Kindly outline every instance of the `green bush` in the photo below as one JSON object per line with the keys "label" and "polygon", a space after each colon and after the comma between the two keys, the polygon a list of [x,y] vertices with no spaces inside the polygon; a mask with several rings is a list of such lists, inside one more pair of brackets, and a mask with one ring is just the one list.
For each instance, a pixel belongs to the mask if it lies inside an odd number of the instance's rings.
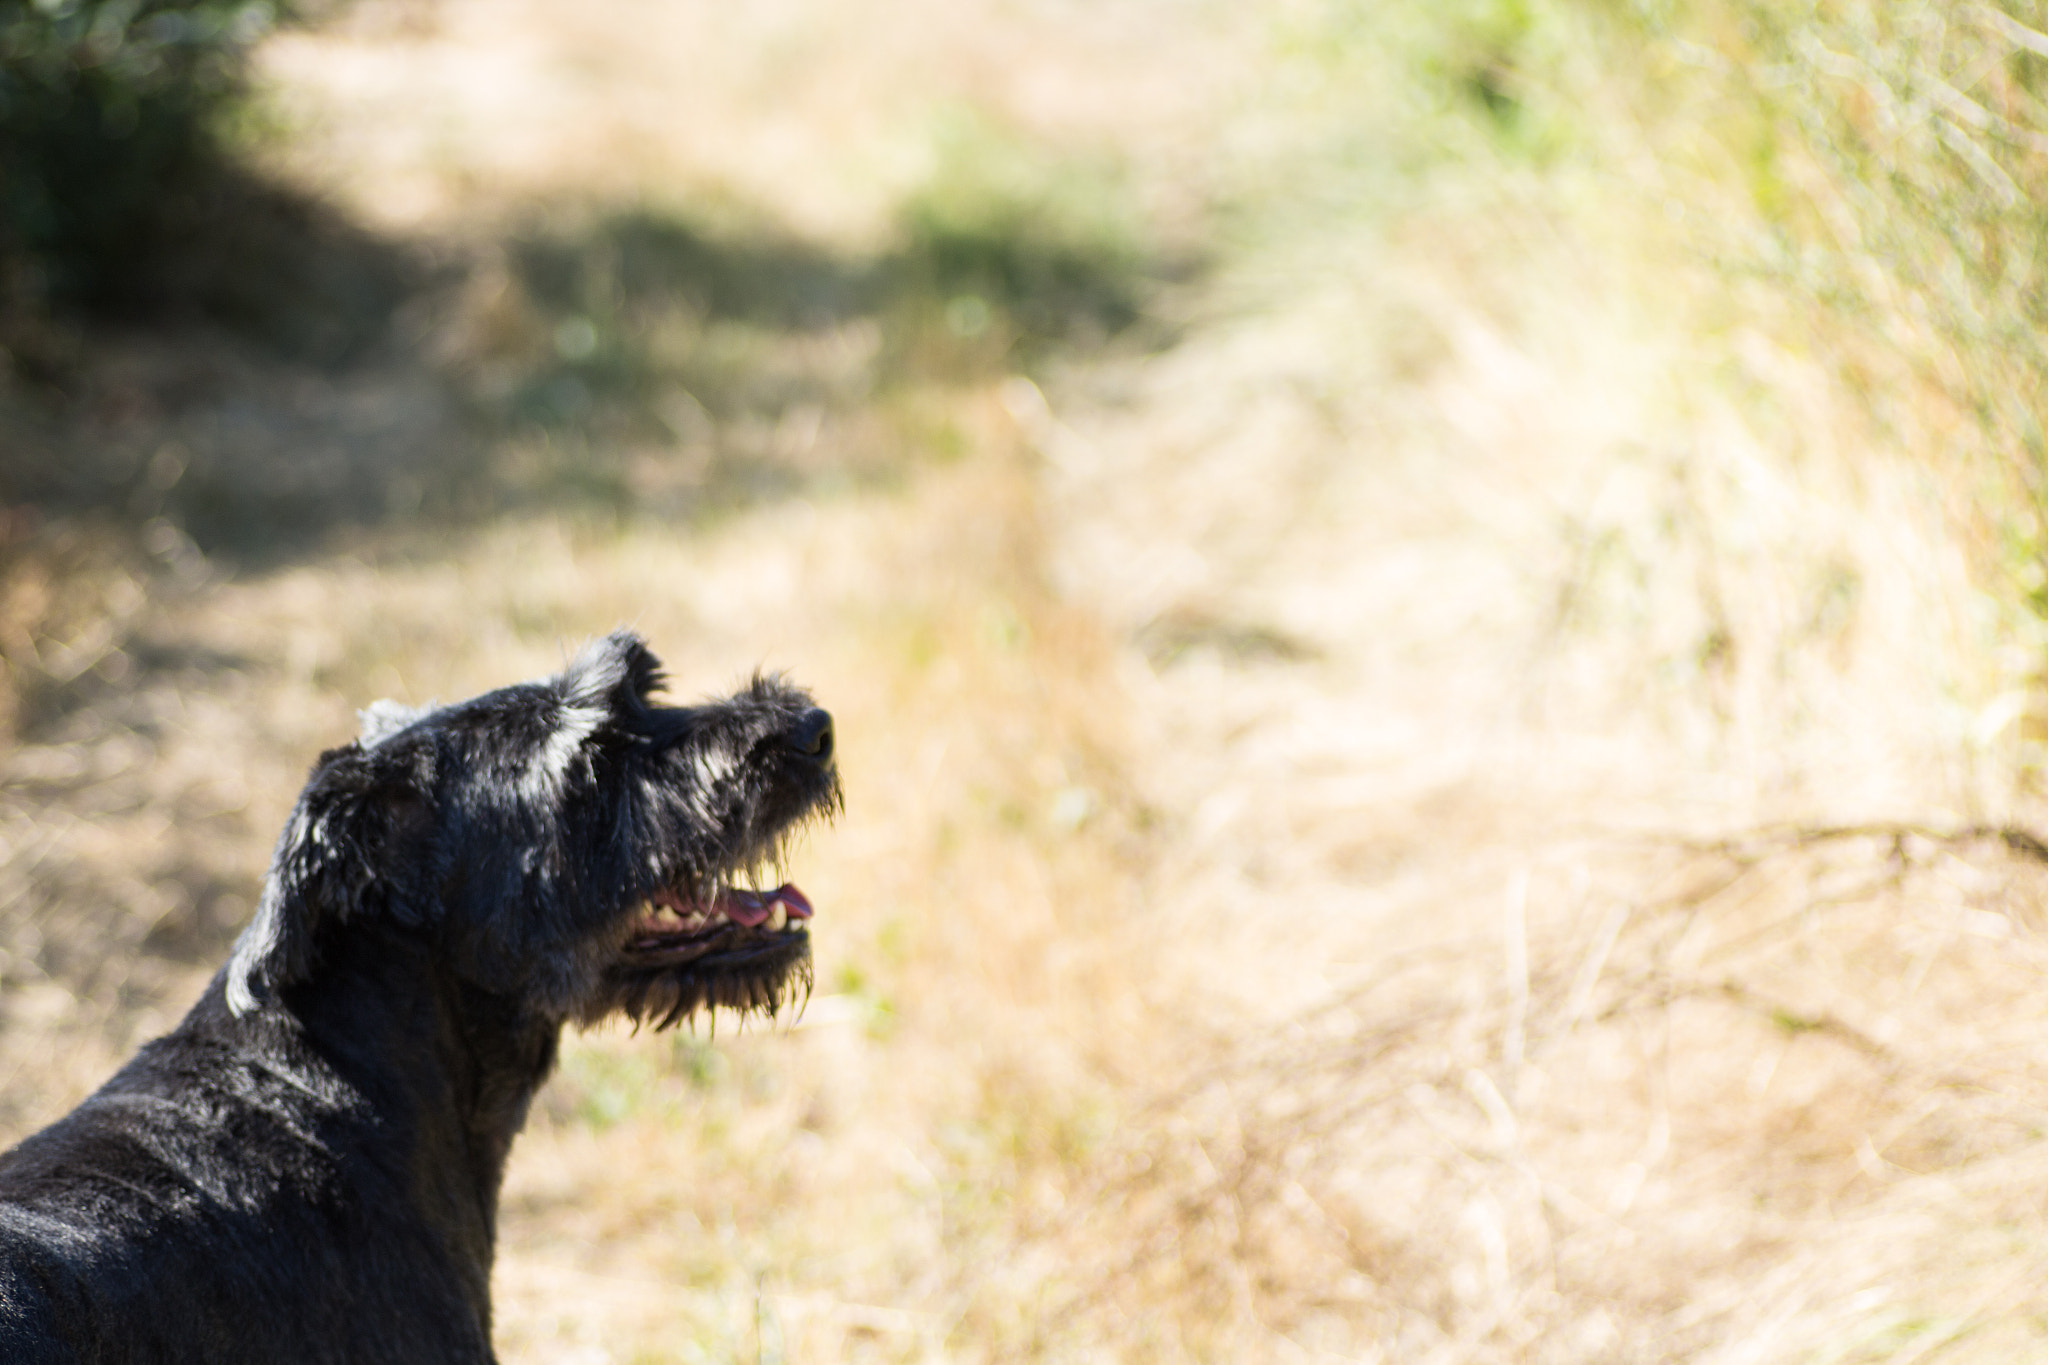
{"label": "green bush", "polygon": [[14,295],[91,303],[113,302],[127,267],[168,206],[217,159],[213,124],[222,107],[244,89],[247,47],[275,21],[272,5],[231,0],[0,0],[0,246]]}
{"label": "green bush", "polygon": [[[1442,0],[1424,7],[1330,0],[1293,29],[1289,51],[1338,96],[1332,142],[1348,132],[1361,149],[1341,183],[1369,183],[1370,168],[1410,157],[1411,183],[1453,169],[1456,184],[1482,183],[1505,204],[1519,190],[1544,211],[1592,219],[1619,266],[1658,273],[1690,263],[1690,277],[1672,276],[1668,296],[1703,336],[1759,333],[1812,362],[1858,405],[1872,440],[1924,462],[1953,493],[2001,593],[2048,620],[2048,57],[2048,0]],[[1730,361],[1752,394],[1767,395],[1779,378]]]}

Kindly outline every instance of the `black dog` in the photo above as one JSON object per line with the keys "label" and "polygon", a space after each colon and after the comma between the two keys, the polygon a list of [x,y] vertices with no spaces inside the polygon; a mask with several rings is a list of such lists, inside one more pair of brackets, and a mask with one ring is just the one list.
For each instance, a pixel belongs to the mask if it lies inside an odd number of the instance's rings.
{"label": "black dog", "polygon": [[803,692],[769,679],[715,705],[655,706],[660,665],[636,637],[621,632],[588,648],[562,674],[432,711],[372,707],[361,740],[322,755],[279,843],[258,910],[227,963],[178,1030],[151,1044],[72,1114],[0,1157],[0,1362],[491,1362],[489,1288],[498,1195],[508,1150],[555,1059],[561,1025],[621,1016],[663,1027],[712,1006],[771,1013],[809,983],[808,902],[792,887],[749,892],[735,883],[778,860],[788,836],[839,806],[830,717]]}

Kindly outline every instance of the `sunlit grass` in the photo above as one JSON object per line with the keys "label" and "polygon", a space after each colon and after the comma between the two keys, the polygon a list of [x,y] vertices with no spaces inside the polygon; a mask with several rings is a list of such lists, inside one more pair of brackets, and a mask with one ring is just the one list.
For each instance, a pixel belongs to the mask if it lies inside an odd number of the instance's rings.
{"label": "sunlit grass", "polygon": [[[0,597],[16,736],[3,815],[10,1131],[60,1113],[141,1032],[166,1024],[234,926],[305,762],[375,696],[448,699],[556,667],[574,642],[624,622],[648,635],[688,697],[786,667],[837,714],[849,810],[787,869],[817,902],[817,990],[800,1016],[679,1034],[579,1034],[513,1157],[496,1279],[507,1360],[2015,1360],[2042,1346],[2041,868],[2003,822],[2041,822],[2032,503],[2034,69],[2028,15],[1916,5],[1305,4],[1275,15],[805,9],[827,35],[622,1],[593,11],[447,6],[445,40],[375,20],[278,49],[350,120],[296,122],[336,196],[448,235],[467,273],[407,316],[416,344],[487,434],[485,501],[438,527],[376,522],[224,577],[176,533],[173,498],[132,562],[116,527],[35,550]],[[470,73],[509,71],[528,105],[575,112],[590,148],[568,155]],[[397,120],[347,92],[403,77],[433,95],[433,119]],[[687,90],[661,84],[687,53],[718,56]]]}

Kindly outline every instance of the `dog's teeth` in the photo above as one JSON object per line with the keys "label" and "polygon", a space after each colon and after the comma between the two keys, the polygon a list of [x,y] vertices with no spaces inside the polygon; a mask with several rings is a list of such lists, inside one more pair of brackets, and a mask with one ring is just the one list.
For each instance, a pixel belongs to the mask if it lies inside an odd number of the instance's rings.
{"label": "dog's teeth", "polygon": [[787,920],[786,909],[782,902],[778,899],[771,907],[768,918],[765,922],[765,926],[768,930],[779,932],[785,928]]}

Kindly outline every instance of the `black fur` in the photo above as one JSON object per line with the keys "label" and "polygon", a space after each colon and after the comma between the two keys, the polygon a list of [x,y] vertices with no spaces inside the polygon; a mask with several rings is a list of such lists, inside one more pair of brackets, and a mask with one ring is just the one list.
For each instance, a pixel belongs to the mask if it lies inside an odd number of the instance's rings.
{"label": "black fur", "polygon": [[[231,958],[178,1029],[144,1049],[74,1113],[0,1157],[0,1362],[491,1362],[489,1280],[503,1163],[535,1092],[552,1067],[562,1024],[622,1015],[661,1026],[715,1005],[772,1012],[809,984],[809,947],[794,895],[733,897],[721,884],[776,862],[788,836],[839,806],[829,718],[802,691],[768,678],[719,703],[681,709],[653,704],[660,666],[637,637],[621,632],[587,649],[563,674],[435,710],[372,707],[361,740],[322,755],[277,847],[261,904]],[[650,899],[688,918],[649,918]]]}

